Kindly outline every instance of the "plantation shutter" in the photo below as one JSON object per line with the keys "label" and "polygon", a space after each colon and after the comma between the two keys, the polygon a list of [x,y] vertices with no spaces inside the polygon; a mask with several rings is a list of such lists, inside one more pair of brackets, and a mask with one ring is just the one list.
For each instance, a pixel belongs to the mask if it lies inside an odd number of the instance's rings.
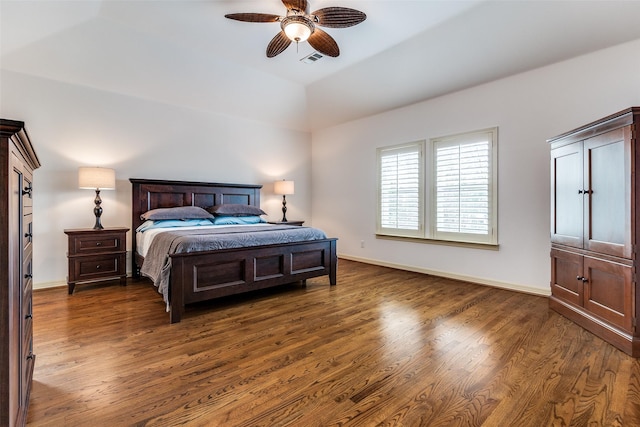
{"label": "plantation shutter", "polygon": [[[435,194],[435,226],[434,237],[452,240],[487,242],[492,241],[493,227],[493,215],[492,132],[482,132],[464,136],[464,140],[452,139],[434,142]],[[451,237],[455,232],[459,237]]]}
{"label": "plantation shutter", "polygon": [[406,145],[378,150],[379,174],[379,201],[378,230],[396,230],[391,234],[412,235],[417,235],[421,233],[423,205],[422,178],[423,173],[422,156],[422,143]]}

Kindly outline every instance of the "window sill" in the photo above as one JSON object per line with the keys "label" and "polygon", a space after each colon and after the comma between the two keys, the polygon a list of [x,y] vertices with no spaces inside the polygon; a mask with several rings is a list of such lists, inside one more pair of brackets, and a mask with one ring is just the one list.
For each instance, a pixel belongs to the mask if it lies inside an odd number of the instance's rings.
{"label": "window sill", "polygon": [[424,238],[401,236],[382,234],[375,234],[377,239],[389,240],[406,241],[415,243],[430,244],[450,246],[478,249],[499,251],[499,244],[491,244],[471,242],[466,242],[442,240]]}

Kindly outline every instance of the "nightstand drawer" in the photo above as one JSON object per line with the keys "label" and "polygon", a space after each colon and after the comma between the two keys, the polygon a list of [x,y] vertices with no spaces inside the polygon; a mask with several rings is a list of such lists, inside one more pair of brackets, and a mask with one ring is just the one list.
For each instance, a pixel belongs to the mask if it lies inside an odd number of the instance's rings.
{"label": "nightstand drawer", "polygon": [[82,235],[75,235],[69,236],[69,255],[77,255],[105,253],[109,253],[117,251],[124,251],[124,240],[122,237],[122,233],[94,233],[96,234]]}
{"label": "nightstand drawer", "polygon": [[70,282],[89,280],[93,280],[97,278],[110,277],[117,276],[125,274],[125,267],[126,257],[124,253],[122,254],[112,254],[88,256],[69,259]]}

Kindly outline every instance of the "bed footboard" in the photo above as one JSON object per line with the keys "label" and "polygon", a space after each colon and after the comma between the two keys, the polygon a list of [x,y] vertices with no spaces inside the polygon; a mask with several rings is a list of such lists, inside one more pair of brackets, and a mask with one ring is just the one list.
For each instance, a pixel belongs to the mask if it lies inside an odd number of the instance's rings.
{"label": "bed footboard", "polygon": [[328,275],[331,285],[336,285],[337,255],[335,238],[321,240],[275,245],[171,255],[172,266],[170,284],[170,321],[175,324],[181,320],[186,304],[202,301],[305,280],[309,278]]}

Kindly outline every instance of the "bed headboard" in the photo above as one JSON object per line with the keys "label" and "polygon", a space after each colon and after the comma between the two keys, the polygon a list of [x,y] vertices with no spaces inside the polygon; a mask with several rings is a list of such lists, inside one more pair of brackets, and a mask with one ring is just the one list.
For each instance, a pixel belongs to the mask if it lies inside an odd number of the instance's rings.
{"label": "bed headboard", "polygon": [[140,179],[131,178],[132,188],[132,225],[133,247],[135,253],[136,241],[135,230],[143,223],[139,216],[150,209],[184,206],[197,206],[205,208],[221,204],[245,204],[260,207],[260,191],[262,185],[229,184],[162,180]]}

